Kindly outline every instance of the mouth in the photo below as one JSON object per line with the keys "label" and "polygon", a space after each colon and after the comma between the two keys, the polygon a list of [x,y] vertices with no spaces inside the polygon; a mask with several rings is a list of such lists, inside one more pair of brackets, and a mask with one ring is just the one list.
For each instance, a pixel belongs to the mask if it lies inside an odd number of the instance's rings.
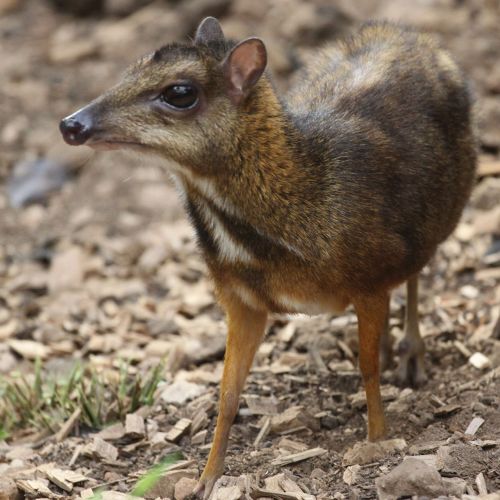
{"label": "mouth", "polygon": [[148,147],[142,143],[131,141],[127,141],[110,138],[102,139],[98,138],[94,138],[89,140],[84,144],[95,150],[100,151],[107,150],[130,149],[145,149]]}

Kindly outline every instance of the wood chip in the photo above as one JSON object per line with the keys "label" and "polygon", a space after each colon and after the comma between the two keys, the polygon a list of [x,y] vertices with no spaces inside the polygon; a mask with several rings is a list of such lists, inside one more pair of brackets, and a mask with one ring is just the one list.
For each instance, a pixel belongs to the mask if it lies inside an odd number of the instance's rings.
{"label": "wood chip", "polygon": [[361,465],[357,464],[350,466],[346,468],[343,474],[343,480],[347,485],[351,486],[355,484],[359,478],[359,472],[361,469]]}
{"label": "wood chip", "polygon": [[265,489],[257,488],[252,488],[250,495],[253,499],[268,498],[280,500],[314,500],[315,496],[304,493],[293,493],[274,491]]}
{"label": "wood chip", "polygon": [[456,339],[453,343],[453,344],[457,349],[465,358],[469,358],[472,354],[470,350],[461,342],[457,340]]}
{"label": "wood chip", "polygon": [[81,413],[81,409],[82,408],[78,407],[67,420],[63,423],[58,431],[55,436],[55,441],[60,442],[67,438],[72,431],[74,427],[77,423],[80,417]]}
{"label": "wood chip", "polygon": [[115,461],[118,456],[118,450],[116,447],[100,438],[101,437],[95,436],[93,442],[93,454],[99,458],[108,461]]}
{"label": "wood chip", "polygon": [[484,475],[481,471],[476,477],[475,481],[477,486],[479,495],[487,495],[488,493],[486,482],[484,476]]}
{"label": "wood chip", "polygon": [[205,443],[207,434],[208,434],[208,432],[205,428],[205,430],[200,431],[192,436],[191,439],[191,444],[194,445],[201,445]]}
{"label": "wood chip", "polygon": [[494,447],[500,445],[500,440],[484,440],[479,439],[471,441],[470,440],[470,444],[481,447],[481,448],[486,449]]}
{"label": "wood chip", "polygon": [[465,431],[465,435],[471,436],[475,435],[478,430],[484,422],[485,421],[483,418],[479,417],[474,417],[469,424],[466,430]]}
{"label": "wood chip", "polygon": [[109,426],[100,431],[97,436],[106,441],[112,440],[118,440],[124,437],[125,433],[125,428],[121,422],[117,423]]}
{"label": "wood chip", "polygon": [[[214,492],[214,500],[240,500],[242,497],[242,491],[238,485],[233,485],[235,486],[222,487],[218,489],[218,490]],[[175,498],[177,499],[177,495]]]}
{"label": "wood chip", "polygon": [[500,160],[484,159],[479,163],[478,170],[478,176],[485,176],[496,175],[500,174]]}
{"label": "wood chip", "polygon": [[210,420],[206,411],[202,408],[200,408],[192,419],[192,424],[190,430],[191,437],[192,436],[208,426]]}
{"label": "wood chip", "polygon": [[281,329],[278,331],[277,336],[278,340],[282,342],[287,343],[291,342],[297,330],[297,326],[295,322],[291,321]]}
{"label": "wood chip", "polygon": [[458,411],[462,408],[460,405],[456,404],[448,404],[438,408],[434,411],[434,415],[437,417],[443,417],[448,416]]}
{"label": "wood chip", "polygon": [[271,429],[271,417],[267,416],[269,417],[265,417],[258,434],[256,437],[254,441],[254,447],[259,447],[261,443],[269,433]]}
{"label": "wood chip", "polygon": [[130,438],[135,439],[139,439],[144,438],[146,433],[145,428],[144,418],[140,415],[133,413],[135,414],[126,414],[125,431],[125,435]]}
{"label": "wood chip", "polygon": [[29,495],[35,496],[36,498],[40,498],[41,496],[45,496],[49,498],[61,498],[61,496],[53,493],[48,487],[48,481],[40,479],[30,479],[26,480],[17,480],[16,483],[19,489],[20,489]]}
{"label": "wood chip", "polygon": [[317,447],[299,453],[293,454],[288,455],[283,457],[279,457],[271,461],[271,465],[277,466],[281,466],[299,462],[305,460],[318,456],[320,456],[327,452],[325,449]]}
{"label": "wood chip", "polygon": [[346,358],[353,362],[355,361],[355,357],[352,351],[348,345],[343,341],[339,339],[337,342],[338,347],[340,348]]}
{"label": "wood chip", "polygon": [[73,486],[74,484],[86,481],[88,478],[85,476],[76,472],[69,470],[63,470],[59,468],[51,467],[43,470],[44,474],[46,475],[47,479],[65,491],[70,492],[73,490]]}
{"label": "wood chip", "polygon": [[271,418],[271,430],[275,433],[281,433],[296,429],[300,427],[305,427],[315,431],[319,431],[320,423],[301,406],[295,406],[289,408],[282,413]]}
{"label": "wood chip", "polygon": [[187,433],[192,423],[191,419],[181,418],[166,434],[166,439],[171,442],[177,442],[183,435]]}
{"label": "wood chip", "polygon": [[263,397],[256,395],[245,395],[244,398],[246,402],[249,409],[253,415],[276,415],[280,413],[282,404],[276,397]]}
{"label": "wood chip", "polygon": [[12,339],[7,342],[7,344],[10,348],[25,359],[34,360],[38,358],[42,359],[46,359],[51,352],[50,348],[38,342],[30,340],[24,340]]}

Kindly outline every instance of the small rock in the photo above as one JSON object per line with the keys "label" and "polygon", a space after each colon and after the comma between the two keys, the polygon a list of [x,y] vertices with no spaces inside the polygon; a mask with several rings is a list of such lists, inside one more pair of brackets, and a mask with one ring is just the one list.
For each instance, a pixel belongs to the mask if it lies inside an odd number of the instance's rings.
{"label": "small rock", "polygon": [[471,300],[475,299],[479,296],[479,292],[478,288],[472,285],[465,285],[460,288],[460,291],[461,295],[468,299],[472,299]]}
{"label": "small rock", "polygon": [[186,477],[182,477],[175,485],[174,492],[174,500],[184,500],[189,497],[192,493],[197,484],[197,480],[193,478]]}
{"label": "small rock", "polygon": [[359,442],[347,450],[343,458],[343,465],[352,465],[359,464],[361,465],[378,461],[379,460],[389,454],[396,452],[405,450],[407,447],[407,442],[403,439],[392,439],[390,440],[375,442]]}
{"label": "small rock", "polygon": [[469,359],[469,363],[476,368],[480,370],[486,369],[491,367],[491,362],[485,355],[480,352],[474,352]]}
{"label": "small rock", "polygon": [[154,485],[143,497],[147,499],[155,499],[159,497],[164,498],[174,498],[175,490],[175,485],[183,478],[188,478],[194,480],[198,478],[198,473],[196,469],[182,469],[178,470],[168,471],[160,477],[158,481]]}
{"label": "small rock", "polygon": [[375,481],[377,491],[378,495],[381,500],[396,500],[401,497],[424,496],[429,496],[433,498],[443,494],[447,494],[446,486],[437,470],[431,467],[424,462],[415,458],[409,457],[387,474],[379,477]]}
{"label": "small rock", "polygon": [[184,380],[178,380],[162,391],[161,398],[167,403],[182,404],[203,394],[206,390],[205,386],[188,382]]}
{"label": "small rock", "polygon": [[215,494],[214,500],[240,500],[242,497],[242,493],[240,487],[236,485],[234,486],[222,487],[217,490]]}

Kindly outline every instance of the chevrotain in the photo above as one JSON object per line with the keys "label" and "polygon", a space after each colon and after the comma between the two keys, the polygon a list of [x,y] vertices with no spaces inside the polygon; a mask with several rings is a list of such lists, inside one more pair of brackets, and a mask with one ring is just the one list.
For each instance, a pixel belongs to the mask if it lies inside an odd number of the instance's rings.
{"label": "chevrotain", "polygon": [[399,378],[418,385],[426,380],[423,364],[424,346],[419,331],[417,313],[418,273],[457,224],[475,177],[476,146],[473,132],[470,91],[459,68],[430,35],[386,22],[369,22],[347,41],[324,47],[305,66],[299,81],[286,96],[277,91],[265,71],[267,60],[265,44],[256,37],[236,43],[226,40],[217,19],[205,18],[192,42],[169,44],[135,62],[118,84],[59,124],[65,140],[72,145],[85,144],[97,149],[129,148],[162,156],[187,209],[214,283],[218,299],[227,314],[228,334],[217,424],[210,455],[195,493],[207,499],[223,469],[230,428],[238,407],[239,398],[256,351],[264,335],[269,313],[339,313],[352,303],[359,321],[359,363],[367,396],[369,441],[384,437],[385,427],[379,384],[381,358],[386,362],[390,346],[387,335],[390,289],[407,281],[406,332],[399,346]]}

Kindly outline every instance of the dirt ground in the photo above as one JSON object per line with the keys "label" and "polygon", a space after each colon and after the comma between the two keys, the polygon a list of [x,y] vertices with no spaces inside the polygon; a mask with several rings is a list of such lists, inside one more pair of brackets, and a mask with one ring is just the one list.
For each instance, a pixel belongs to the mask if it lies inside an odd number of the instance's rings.
{"label": "dirt ground", "polygon": [[[64,377],[82,360],[112,379],[119,370],[119,360],[129,360],[134,373],[145,372],[164,358],[165,366],[155,405],[141,408],[138,415],[146,427],[136,433],[119,426],[101,432],[80,424],[77,416],[66,434],[55,437],[27,428],[12,431],[0,445],[0,498],[84,497],[99,488],[128,493],[139,476],[172,451],[181,451],[185,460],[148,497],[184,498],[180,482],[188,487],[204,467],[214,426],[224,346],[225,326],[190,227],[164,169],[156,160],[119,152],[97,153],[64,145],[58,133],[58,121],[108,88],[133,59],[167,42],[191,37],[199,20],[207,15],[219,16],[226,34],[234,39],[257,34],[267,42],[271,68],[280,91],[285,91],[295,70],[325,41],[343,37],[367,18],[393,18],[436,33],[470,77],[476,93],[480,143],[480,173],[474,194],[459,226],[422,273],[420,302],[421,324],[427,350],[428,382],[419,389],[398,388],[393,368],[383,374],[389,438],[405,439],[390,443],[386,454],[370,449],[351,460],[346,451],[365,438],[366,411],[357,366],[356,319],[351,309],[344,316],[275,317],[252,369],[232,431],[225,472],[214,493],[213,499],[266,498],[298,499],[375,498],[387,498],[409,495],[383,492],[383,478],[408,456],[418,456],[427,468],[410,494],[444,498],[500,492],[500,34],[500,2],[496,0],[343,0],[280,0],[96,1],[0,0],[0,378],[5,383],[17,372],[33,374],[35,357],[44,359],[44,376]],[[56,168],[51,180],[63,186],[49,195],[39,194],[39,203],[16,203],[16,180],[23,169],[40,186],[41,159]],[[404,287],[394,291],[391,303],[391,333],[395,344],[402,335],[405,301]],[[76,471],[86,477],[66,490],[42,466]],[[274,460],[311,449],[319,455],[288,465],[278,465]],[[189,419],[187,430],[171,440],[168,434],[183,419]],[[431,472],[437,474],[441,491],[424,489]],[[50,490],[29,489],[26,480],[40,479]],[[113,446],[96,450],[96,435]],[[471,421],[480,426],[465,433]]]}

